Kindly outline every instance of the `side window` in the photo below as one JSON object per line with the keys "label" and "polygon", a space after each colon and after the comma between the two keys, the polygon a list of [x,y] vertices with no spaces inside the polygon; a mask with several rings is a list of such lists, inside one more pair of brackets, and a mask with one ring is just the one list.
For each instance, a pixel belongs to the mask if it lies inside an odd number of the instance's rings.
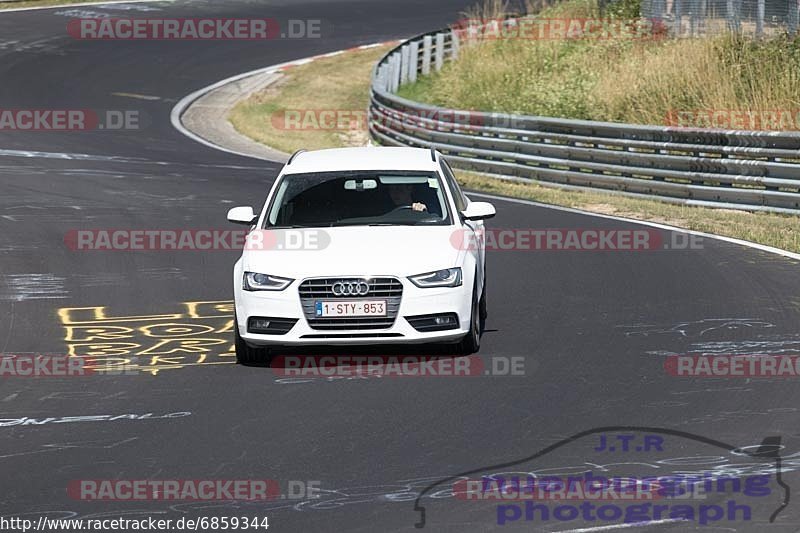
{"label": "side window", "polygon": [[447,163],[442,159],[440,159],[441,167],[446,182],[453,196],[456,207],[459,211],[463,211],[466,207],[467,201],[452,171]]}

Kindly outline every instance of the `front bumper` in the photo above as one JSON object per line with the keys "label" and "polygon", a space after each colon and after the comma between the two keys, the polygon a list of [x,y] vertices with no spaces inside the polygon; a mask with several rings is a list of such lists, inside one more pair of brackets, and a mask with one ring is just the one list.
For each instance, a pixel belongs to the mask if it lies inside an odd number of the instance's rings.
{"label": "front bumper", "polygon": [[[397,278],[404,287],[397,315],[391,327],[375,329],[314,329],[304,315],[298,288],[303,280],[297,280],[281,292],[262,291],[250,292],[237,287],[235,291],[235,303],[237,320],[240,336],[250,345],[285,345],[289,346],[318,345],[412,344],[459,341],[469,330],[472,299],[472,280],[465,279],[461,287],[420,289],[406,279]],[[437,331],[418,331],[406,320],[407,316],[455,313],[458,318],[457,328]],[[296,323],[287,333],[279,335],[268,335],[249,332],[247,326],[250,317],[269,317],[297,319]]]}

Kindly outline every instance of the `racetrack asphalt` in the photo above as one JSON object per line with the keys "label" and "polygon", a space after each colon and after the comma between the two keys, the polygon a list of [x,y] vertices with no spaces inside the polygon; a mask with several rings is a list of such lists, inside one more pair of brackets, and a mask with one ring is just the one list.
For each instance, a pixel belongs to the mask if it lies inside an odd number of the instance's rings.
{"label": "racetrack asphalt", "polygon": [[[84,229],[229,229],[224,213],[234,205],[260,206],[281,165],[215,151],[183,136],[170,125],[170,108],[186,94],[232,75],[273,64],[359,45],[405,37],[452,23],[469,2],[451,0],[266,2],[234,0],[108,5],[0,14],[0,108],[138,110],[145,126],[137,131],[49,132],[0,131],[0,353],[93,355],[113,361],[135,356],[148,371],[135,374],[40,379],[0,378],[0,516],[103,517],[268,516],[275,531],[412,531],[420,518],[414,499],[425,507],[425,527],[431,531],[557,531],[618,525],[620,520],[527,520],[524,514],[500,527],[498,502],[471,502],[452,497],[450,476],[478,477],[505,472],[580,473],[635,476],[692,471],[771,476],[769,496],[709,494],[705,505],[733,500],[753,508],[749,520],[723,518],[702,529],[695,520],[633,525],[634,530],[798,531],[800,507],[794,499],[769,523],[788,493],[777,481],[771,454],[754,457],[729,448],[755,450],[767,438],[780,437],[781,479],[791,490],[800,483],[794,456],[800,449],[798,378],[754,379],[678,378],[664,372],[668,354],[800,354],[800,284],[796,260],[707,238],[696,249],[639,251],[496,251],[488,256],[489,317],[478,356],[489,369],[495,361],[524,357],[524,375],[426,378],[284,379],[274,369],[231,364],[231,271],[236,251],[73,251],[67,244],[69,231]],[[153,41],[77,41],[66,34],[67,21],[79,16],[113,16],[323,19],[329,30],[323,39],[207,42]],[[78,501],[67,495],[69,481],[83,479],[270,479],[319,483],[320,497],[265,502]],[[489,223],[491,228],[640,229],[640,225],[497,199],[498,216]],[[622,426],[625,430],[596,430],[602,434],[663,435],[663,450],[597,451],[598,433],[589,433],[531,459],[552,444],[597,428]],[[168,323],[189,329],[195,344],[164,343]],[[676,232],[662,231],[666,243],[681,239]]]}

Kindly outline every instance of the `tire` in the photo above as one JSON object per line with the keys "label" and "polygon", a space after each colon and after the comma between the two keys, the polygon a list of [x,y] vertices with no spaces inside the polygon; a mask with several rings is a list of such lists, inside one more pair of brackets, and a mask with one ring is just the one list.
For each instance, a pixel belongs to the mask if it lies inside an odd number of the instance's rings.
{"label": "tire", "polygon": [[480,347],[480,337],[481,333],[480,316],[480,306],[477,300],[477,286],[474,284],[470,320],[470,328],[468,333],[456,345],[456,353],[460,355],[470,355],[478,351]]}
{"label": "tire", "polygon": [[270,351],[266,348],[255,348],[248,345],[240,336],[238,328],[238,322],[235,318],[234,324],[235,336],[235,351],[237,364],[248,366],[268,363]]}
{"label": "tire", "polygon": [[484,276],[483,291],[479,303],[479,316],[482,323],[481,326],[483,329],[483,322],[485,322],[488,316],[486,280],[485,271]]}

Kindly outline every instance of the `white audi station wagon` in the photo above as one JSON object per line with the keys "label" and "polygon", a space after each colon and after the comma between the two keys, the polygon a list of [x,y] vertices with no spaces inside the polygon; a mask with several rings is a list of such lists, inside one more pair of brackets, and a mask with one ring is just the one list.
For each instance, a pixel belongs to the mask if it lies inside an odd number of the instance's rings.
{"label": "white audi station wagon", "polygon": [[262,362],[285,346],[420,343],[450,343],[457,353],[468,354],[479,350],[481,325],[486,316],[485,245],[483,221],[496,215],[490,203],[470,201],[463,193],[446,161],[436,150],[394,147],[366,147],[297,152],[290,158],[273,185],[259,215],[250,207],[235,207],[228,212],[228,221],[251,226],[244,249],[234,268],[235,342],[238,363]]}

